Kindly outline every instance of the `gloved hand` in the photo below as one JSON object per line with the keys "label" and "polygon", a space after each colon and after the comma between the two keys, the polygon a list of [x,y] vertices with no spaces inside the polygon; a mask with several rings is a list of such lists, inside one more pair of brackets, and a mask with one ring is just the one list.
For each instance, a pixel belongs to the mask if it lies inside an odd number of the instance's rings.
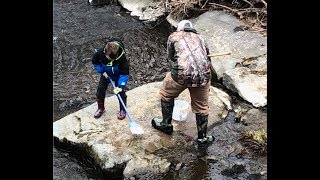
{"label": "gloved hand", "polygon": [[122,88],[117,87],[112,91],[116,94],[119,94],[117,93],[122,92]]}
{"label": "gloved hand", "polygon": [[98,73],[102,74],[104,71],[103,67],[99,65],[94,64],[94,67]]}
{"label": "gloved hand", "polygon": [[128,75],[120,75],[118,82],[118,87],[124,89],[128,81],[129,77]]}
{"label": "gloved hand", "polygon": [[108,76],[106,72],[103,72],[103,75],[107,80],[109,76]]}

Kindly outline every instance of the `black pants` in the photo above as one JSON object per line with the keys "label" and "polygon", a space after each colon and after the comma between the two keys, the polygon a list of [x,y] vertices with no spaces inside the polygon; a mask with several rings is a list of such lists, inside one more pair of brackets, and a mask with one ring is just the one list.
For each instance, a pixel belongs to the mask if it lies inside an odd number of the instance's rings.
{"label": "black pants", "polygon": [[[104,99],[105,97],[107,88],[110,82],[108,78],[107,80],[103,75],[100,75],[100,78],[96,94],[97,99]],[[126,105],[126,98],[127,98],[124,88],[119,94]],[[116,88],[118,85],[119,76],[116,77],[111,79],[115,82],[115,84]],[[124,109],[123,108],[121,104],[119,100],[120,105],[120,109]]]}

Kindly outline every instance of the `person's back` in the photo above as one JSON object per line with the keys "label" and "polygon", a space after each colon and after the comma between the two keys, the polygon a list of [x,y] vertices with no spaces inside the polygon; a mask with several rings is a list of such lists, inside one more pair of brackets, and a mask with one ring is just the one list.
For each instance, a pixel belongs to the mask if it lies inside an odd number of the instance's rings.
{"label": "person's back", "polygon": [[168,39],[168,59],[170,59],[171,67],[172,78],[179,83],[187,85],[189,87],[194,87],[205,86],[208,82],[211,77],[210,74],[210,60],[207,56],[207,49],[204,39],[192,28],[186,24],[180,30],[178,26],[177,31],[171,34]]}

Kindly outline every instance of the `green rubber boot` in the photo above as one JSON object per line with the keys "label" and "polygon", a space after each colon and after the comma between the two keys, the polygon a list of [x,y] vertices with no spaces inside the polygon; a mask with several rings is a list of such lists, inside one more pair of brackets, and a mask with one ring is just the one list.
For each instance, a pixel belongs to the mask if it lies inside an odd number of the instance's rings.
{"label": "green rubber boot", "polygon": [[172,99],[168,102],[161,100],[162,115],[163,119],[157,118],[153,118],[151,122],[152,126],[156,129],[157,129],[166,134],[171,135],[173,132],[173,127],[171,123],[172,121],[172,116],[174,104],[174,99]]}
{"label": "green rubber boot", "polygon": [[203,116],[198,114],[196,114],[196,121],[198,133],[198,144],[208,144],[214,141],[215,138],[212,136],[208,136],[207,133],[208,115]]}

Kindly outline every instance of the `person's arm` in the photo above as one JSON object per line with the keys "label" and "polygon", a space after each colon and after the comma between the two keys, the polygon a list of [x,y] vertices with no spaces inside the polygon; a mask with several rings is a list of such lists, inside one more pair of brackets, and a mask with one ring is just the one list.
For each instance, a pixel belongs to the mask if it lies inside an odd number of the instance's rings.
{"label": "person's arm", "polygon": [[118,87],[123,89],[127,85],[129,78],[129,63],[124,53],[121,58],[119,60],[119,70],[120,76],[118,82]]}
{"label": "person's arm", "polygon": [[170,35],[167,41],[167,60],[170,61],[168,60],[174,61],[174,59],[175,51],[173,42],[171,40],[171,35]]}
{"label": "person's arm", "polygon": [[96,52],[95,53],[92,58],[92,63],[96,71],[101,74],[102,74],[104,71],[105,73],[104,68],[101,63],[99,56],[99,54],[103,53],[104,52],[100,49]]}

